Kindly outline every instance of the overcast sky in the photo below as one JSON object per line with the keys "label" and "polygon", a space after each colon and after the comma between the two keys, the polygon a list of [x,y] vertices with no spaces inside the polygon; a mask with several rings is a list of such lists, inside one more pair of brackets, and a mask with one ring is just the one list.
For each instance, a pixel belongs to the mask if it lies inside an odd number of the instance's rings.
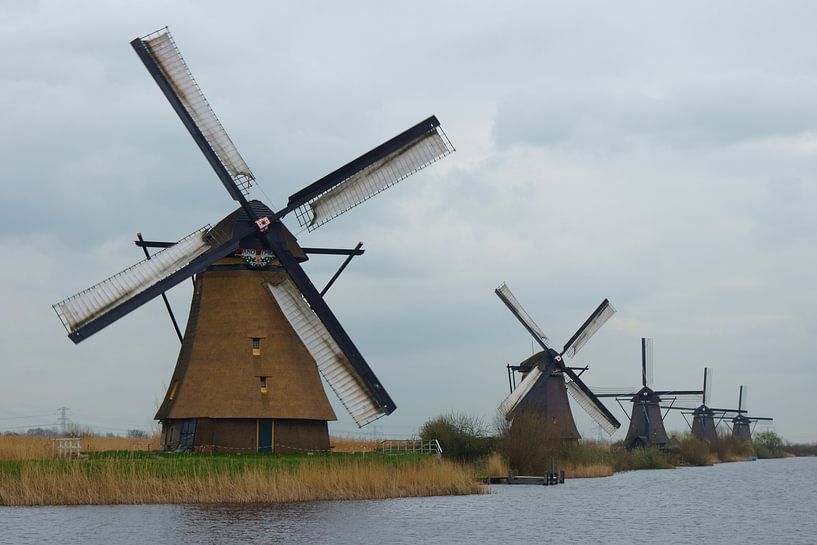
{"label": "overcast sky", "polygon": [[[531,339],[492,292],[503,280],[559,348],[605,296],[619,310],[573,361],[591,366],[586,383],[609,388],[640,383],[640,336],[655,337],[655,388],[698,388],[704,365],[715,368],[713,406],[736,405],[739,384],[748,385],[751,412],[776,418],[774,428],[788,440],[816,441],[817,182],[817,7],[812,3],[621,3],[411,2],[400,8],[377,2],[196,2],[0,2],[0,100],[4,106],[0,131],[3,195],[0,201],[0,246],[7,263],[0,273],[0,430],[54,423],[58,406],[70,407],[69,418],[105,432],[148,427],[174,367],[179,345],[161,302],[153,301],[76,347],[68,339],[50,305],[140,260],[133,233],[173,241],[233,210],[234,205],[128,43],[167,24],[213,108],[262,185],[254,196],[277,206],[297,190],[429,115],[436,114],[458,152],[299,240],[303,245],[350,247],[362,239],[368,252],[353,262],[326,298],[399,407],[394,414],[359,432],[335,398],[336,433],[406,436],[440,412],[463,411],[491,421],[508,388],[505,367],[531,354]],[[332,275],[340,259],[317,256],[306,267],[319,287]],[[170,293],[177,316],[186,320],[191,284],[183,283]],[[595,438],[598,427],[575,407],[580,433]],[[687,427],[679,414],[667,418],[670,431]],[[609,405],[624,425],[614,438],[625,434],[627,419],[617,404]]]}

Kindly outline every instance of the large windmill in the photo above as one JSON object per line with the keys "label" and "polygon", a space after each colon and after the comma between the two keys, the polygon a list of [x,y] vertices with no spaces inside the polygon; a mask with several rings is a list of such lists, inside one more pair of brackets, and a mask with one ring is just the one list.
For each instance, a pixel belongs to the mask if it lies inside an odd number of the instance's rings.
{"label": "large windmill", "polygon": [[574,357],[591,337],[616,311],[606,298],[569,340],[560,353],[549,346],[550,341],[519,303],[504,282],[494,291],[543,350],[510,369],[523,375],[521,382],[512,389],[511,394],[500,404],[500,410],[508,420],[513,420],[516,415],[529,411],[540,414],[557,427],[558,436],[565,440],[576,440],[580,437],[574,421],[567,396],[568,390],[578,403],[607,433],[611,434],[620,426],[619,422],[584,383],[574,369],[566,365],[563,356]]}
{"label": "large windmill", "polygon": [[286,206],[276,211],[247,196],[255,178],[211,109],[166,28],[130,42],[238,207],[213,227],[205,226],[131,267],[53,306],[76,344],[195,274],[193,298],[181,350],[166,394],[155,418],[162,422],[162,445],[170,449],[204,449],[291,450],[328,448],[327,421],[336,419],[320,380],[319,372],[360,427],[395,410],[396,406],[300,264],[309,257],[281,220],[293,211],[302,226],[311,231],[453,151],[436,118],[432,116],[290,196]]}
{"label": "large windmill", "polygon": [[751,441],[754,426],[752,425],[760,421],[773,421],[773,418],[767,417],[752,417],[748,416],[747,393],[747,386],[741,385],[739,391],[739,400],[737,413],[732,420],[732,435],[742,440]]}
{"label": "large windmill", "polygon": [[661,402],[670,401],[670,409],[677,399],[681,399],[691,396],[699,396],[704,392],[692,390],[665,390],[657,391],[652,389],[653,377],[653,338],[641,338],[641,355],[642,387],[638,389],[633,389],[603,392],[596,388],[598,398],[613,397],[621,404],[621,399],[629,399],[632,403],[630,423],[625,441],[627,448],[654,446],[663,447],[670,443],[663,422],[667,413],[662,414]]}

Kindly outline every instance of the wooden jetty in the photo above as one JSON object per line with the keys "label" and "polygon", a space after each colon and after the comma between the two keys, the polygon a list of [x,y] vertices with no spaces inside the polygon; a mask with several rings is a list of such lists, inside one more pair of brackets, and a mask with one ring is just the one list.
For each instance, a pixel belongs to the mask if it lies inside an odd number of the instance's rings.
{"label": "wooden jetty", "polygon": [[558,471],[547,472],[543,475],[539,476],[533,476],[519,475],[511,471],[507,477],[487,477],[482,481],[488,484],[531,485],[542,485],[546,486],[551,485],[563,484],[565,479],[564,470]]}

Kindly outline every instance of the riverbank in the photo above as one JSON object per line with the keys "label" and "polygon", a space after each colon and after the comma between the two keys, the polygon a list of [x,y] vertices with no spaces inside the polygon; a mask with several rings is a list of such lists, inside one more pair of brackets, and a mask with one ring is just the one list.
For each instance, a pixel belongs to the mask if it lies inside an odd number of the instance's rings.
{"label": "riverbank", "polygon": [[120,452],[101,454],[78,460],[13,460],[0,462],[0,506],[172,503],[277,503],[322,500],[378,499],[423,496],[478,494],[487,492],[476,480],[471,467],[428,456],[408,456],[392,457],[374,453],[325,453],[310,455],[252,455],[186,454]]}

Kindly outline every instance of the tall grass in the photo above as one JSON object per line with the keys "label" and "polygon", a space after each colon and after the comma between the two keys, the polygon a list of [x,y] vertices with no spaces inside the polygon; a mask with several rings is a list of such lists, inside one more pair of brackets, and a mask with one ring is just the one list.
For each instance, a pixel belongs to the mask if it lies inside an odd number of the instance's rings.
{"label": "tall grass", "polygon": [[417,496],[471,494],[484,492],[470,468],[452,462],[429,457],[401,457],[337,455],[297,456],[255,455],[243,456],[195,455],[149,456],[132,454],[67,461],[47,460],[28,460],[0,463],[0,505],[53,505],[163,503],[286,502],[316,500],[371,499]]}
{"label": "tall grass", "polygon": [[478,476],[483,478],[488,477],[507,477],[509,473],[509,468],[507,463],[503,456],[497,452],[492,452],[492,453],[477,460],[473,465],[475,471]]}
{"label": "tall grass", "polygon": [[[53,439],[49,437],[18,435],[2,435],[0,439],[0,460],[26,460],[45,459],[54,457],[53,448]],[[159,449],[159,435],[146,438],[133,438],[86,436],[80,438],[81,453],[94,453],[106,451],[147,451]]]}
{"label": "tall grass", "polygon": [[710,448],[709,444],[688,432],[681,437],[675,436],[672,437],[673,442],[677,445],[677,454],[680,458],[679,463],[697,466],[704,466],[711,465],[718,460],[714,456],[710,454]]}
{"label": "tall grass", "polygon": [[334,436],[330,438],[331,449],[336,452],[372,452],[378,450],[380,446],[380,441],[375,439],[369,439],[341,436]]}
{"label": "tall grass", "polygon": [[617,460],[615,467],[616,471],[620,471],[644,469],[670,469],[675,467],[667,453],[656,447],[648,448],[637,448],[630,451],[622,451],[618,453]]}
{"label": "tall grass", "polygon": [[719,434],[716,440],[710,444],[710,453],[719,461],[726,462],[746,460],[751,457],[754,453],[753,447],[750,441],[740,439],[729,434]]}
{"label": "tall grass", "polygon": [[569,479],[572,478],[589,478],[606,477],[615,473],[614,468],[608,464],[595,464],[575,465],[569,461],[562,468],[565,472],[565,477]]}

